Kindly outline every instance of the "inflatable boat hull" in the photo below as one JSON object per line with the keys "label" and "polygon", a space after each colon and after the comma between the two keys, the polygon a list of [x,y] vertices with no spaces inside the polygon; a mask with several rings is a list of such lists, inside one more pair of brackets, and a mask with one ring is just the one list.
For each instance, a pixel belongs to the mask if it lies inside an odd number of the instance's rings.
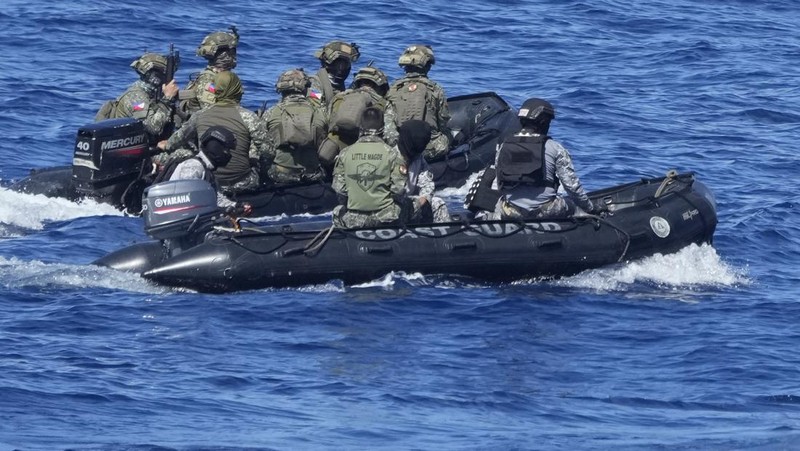
{"label": "inflatable boat hull", "polygon": [[211,292],[220,292],[325,283],[336,279],[351,284],[375,280],[392,271],[463,276],[491,282],[566,276],[590,269],[661,253],[672,253],[692,243],[710,243],[717,223],[714,200],[710,191],[690,174],[671,178],[651,179],[591,193],[591,197],[610,206],[612,213],[606,217],[587,216],[560,220],[512,222],[505,221],[471,222],[410,226],[406,228],[376,228],[324,232],[328,224],[310,222],[238,232],[220,230],[210,233],[202,243],[170,258],[162,258],[164,251],[152,243],[135,245],[99,259],[95,264],[139,272],[146,278],[160,284]]}

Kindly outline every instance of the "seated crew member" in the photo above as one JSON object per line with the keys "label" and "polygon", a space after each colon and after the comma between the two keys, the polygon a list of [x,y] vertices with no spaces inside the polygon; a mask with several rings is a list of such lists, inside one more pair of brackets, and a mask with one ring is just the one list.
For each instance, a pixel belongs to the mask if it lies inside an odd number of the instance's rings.
{"label": "seated crew member", "polygon": [[328,175],[332,170],[336,155],[344,148],[353,144],[358,137],[358,131],[347,128],[353,124],[359,125],[362,112],[369,106],[373,106],[381,110],[384,114],[384,135],[396,135],[393,110],[385,97],[389,88],[388,77],[376,67],[368,66],[359,70],[356,74],[351,88],[336,94],[330,104],[329,111],[329,132],[327,137],[319,147],[319,154],[320,160]]}
{"label": "seated crew member", "polygon": [[[597,214],[608,209],[602,205],[596,205],[588,198],[574,169],[569,151],[547,135],[551,121],[555,116],[554,108],[548,101],[532,97],[524,102],[518,113],[522,129],[516,134],[508,138],[499,146],[496,158],[496,177],[492,188],[499,189],[502,194],[493,211],[485,219],[537,219],[569,217],[575,213],[576,205],[587,212]],[[559,183],[563,186],[569,197],[561,196],[557,194]]]}
{"label": "seated crew member", "polygon": [[237,66],[237,48],[239,41],[239,37],[236,27],[231,27],[231,32],[222,31],[214,32],[206,36],[196,50],[196,55],[208,60],[208,66],[198,74],[193,74],[185,90],[192,94],[185,101],[183,97],[184,93],[181,93],[181,107],[190,114],[213,104],[215,100],[215,90],[214,79],[219,72],[231,71]]}
{"label": "seated crew member", "polygon": [[352,63],[356,62],[360,56],[359,47],[354,43],[347,44],[341,41],[331,41],[315,52],[315,56],[319,59],[321,66],[320,70],[311,77],[311,89],[310,96],[328,107],[336,94],[345,90],[345,81],[350,74]]}
{"label": "seated crew member", "polygon": [[432,173],[423,155],[424,150],[431,138],[431,127],[425,121],[417,120],[410,120],[403,123],[399,129],[398,149],[404,158],[407,177],[405,192],[411,201],[410,223],[436,222],[450,222],[450,216],[446,204],[443,199],[433,196],[435,186]]}
{"label": "seated crew member", "polygon": [[104,103],[95,117],[96,121],[107,119],[130,117],[142,120],[146,131],[154,142],[171,132],[173,121],[173,114],[179,90],[175,80],[166,80],[167,58],[162,55],[154,53],[146,53],[129,65],[139,74],[139,79],[135,82],[117,99]]}
{"label": "seated crew member", "polygon": [[362,116],[361,136],[354,144],[344,149],[337,157],[333,173],[333,189],[339,194],[341,204],[333,210],[333,225],[340,228],[353,228],[400,224],[404,219],[404,195],[406,179],[403,169],[404,160],[397,149],[387,145],[380,136],[384,118],[379,108],[370,107],[365,110]]}
{"label": "seated crew member", "polygon": [[261,156],[267,152],[269,140],[264,124],[255,113],[241,106],[240,102],[244,92],[240,79],[234,72],[225,71],[217,74],[215,81],[215,103],[197,112],[176,132],[167,140],[158,143],[159,149],[170,152],[201,136],[212,126],[221,125],[233,133],[236,138],[236,147],[231,153],[232,157],[227,164],[215,170],[215,179],[222,192],[228,195],[257,189],[259,185],[258,167]]}
{"label": "seated crew member", "polygon": [[275,84],[276,92],[281,93],[281,100],[264,114],[267,132],[271,139],[271,144],[268,148],[262,164],[267,170],[269,179],[277,185],[297,185],[322,180],[324,174],[319,162],[318,150],[327,133],[328,119],[325,109],[317,102],[306,96],[311,81],[301,69],[294,69],[283,72]]}
{"label": "seated crew member", "polygon": [[[397,127],[407,120],[415,119],[424,120],[431,126],[432,132],[431,140],[428,144],[425,154],[429,160],[443,158],[449,150],[451,142],[451,134],[448,124],[450,117],[445,91],[439,84],[429,78],[428,74],[435,61],[434,53],[431,47],[426,45],[412,45],[405,49],[399,59],[398,64],[405,70],[405,75],[392,84],[386,98],[393,107],[394,119]],[[398,136],[388,129],[385,138],[388,143],[394,145]]]}
{"label": "seated crew member", "polygon": [[232,132],[222,126],[211,126],[199,140],[200,149],[195,156],[179,162],[175,161],[166,167],[159,179],[172,181],[177,180],[200,179],[209,182],[217,191],[217,204],[221,207],[241,207],[245,216],[250,214],[252,207],[248,204],[239,204],[224,196],[218,189],[214,175],[214,171],[219,167],[223,167],[231,160],[231,153],[236,147],[236,139]]}

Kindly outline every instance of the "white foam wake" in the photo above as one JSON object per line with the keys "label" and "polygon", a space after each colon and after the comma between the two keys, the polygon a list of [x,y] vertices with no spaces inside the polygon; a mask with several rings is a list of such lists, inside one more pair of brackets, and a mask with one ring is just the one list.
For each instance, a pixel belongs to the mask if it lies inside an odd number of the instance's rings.
{"label": "white foam wake", "polygon": [[744,271],[733,267],[723,261],[712,246],[692,244],[673,254],[665,255],[659,254],[619,266],[589,270],[575,276],[554,281],[557,285],[613,291],[622,290],[635,283],[650,283],[667,288],[718,287],[728,287],[740,285],[746,285],[750,283]]}
{"label": "white foam wake", "polygon": [[4,224],[13,227],[34,230],[41,230],[46,222],[63,221],[82,217],[110,215],[121,216],[124,214],[109,204],[101,204],[91,200],[85,200],[77,203],[61,198],[49,198],[45,196],[21,193],[4,188],[0,188],[0,226]]}
{"label": "white foam wake", "polygon": [[172,291],[167,288],[157,286],[143,279],[137,274],[118,271],[103,267],[88,265],[75,265],[55,263],[46,263],[39,261],[24,261],[15,257],[7,258],[0,256],[0,285],[6,288],[15,289],[27,287],[44,288],[103,288],[150,294],[166,293]]}

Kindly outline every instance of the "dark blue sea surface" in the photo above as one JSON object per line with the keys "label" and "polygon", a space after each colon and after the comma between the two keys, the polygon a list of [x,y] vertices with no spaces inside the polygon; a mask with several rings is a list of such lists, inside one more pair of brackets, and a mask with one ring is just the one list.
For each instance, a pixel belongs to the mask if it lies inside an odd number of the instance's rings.
{"label": "dark blue sea surface", "polygon": [[[40,450],[353,449],[799,449],[800,445],[800,218],[797,212],[800,128],[800,3],[788,0],[548,1],[196,2],[177,0],[139,4],[105,0],[60,2],[4,0],[0,6],[0,273],[0,449]],[[193,53],[205,34],[236,24],[241,32],[238,73],[243,78],[248,108],[275,102],[274,81],[285,68],[318,68],[312,52],[332,38],[359,43],[363,57],[356,68],[371,60],[395,79],[402,73],[396,63],[402,48],[415,42],[432,44],[438,60],[431,73],[450,96],[494,90],[516,107],[531,96],[548,98],[558,111],[551,133],[569,148],[584,185],[592,190],[677,170],[692,171],[716,193],[720,220],[713,246],[696,246],[555,281],[524,280],[498,286],[442,276],[396,273],[360,286],[324,285],[213,295],[162,288],[132,275],[88,265],[108,252],[145,239],[140,218],[126,217],[109,206],[15,193],[5,188],[33,168],[70,164],[76,129],[92,120],[101,103],[120,94],[136,77],[128,65],[144,50],[165,52],[170,41],[182,52],[181,85],[205,63]],[[456,208],[466,189],[443,193]]]}

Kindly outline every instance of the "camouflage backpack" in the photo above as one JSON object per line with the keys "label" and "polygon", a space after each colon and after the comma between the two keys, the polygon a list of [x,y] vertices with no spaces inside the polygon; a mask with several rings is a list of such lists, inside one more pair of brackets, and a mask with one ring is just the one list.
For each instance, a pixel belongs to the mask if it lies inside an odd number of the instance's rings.
{"label": "camouflage backpack", "polygon": [[436,116],[431,107],[433,100],[431,93],[432,87],[427,79],[421,78],[410,78],[412,79],[402,80],[391,87],[387,97],[394,107],[396,116],[396,123],[399,125],[409,120],[423,120],[433,127],[437,128]]}
{"label": "camouflage backpack", "polygon": [[95,117],[95,123],[103,120],[115,118],[118,104],[118,99],[112,99],[105,102],[100,108],[97,113]]}
{"label": "camouflage backpack", "polygon": [[337,95],[334,99],[331,108],[331,128],[335,127],[339,127],[343,124],[356,124],[360,126],[362,114],[369,106],[374,106],[372,98],[368,93],[357,90],[350,90],[340,95]]}
{"label": "camouflage backpack", "polygon": [[278,105],[278,114],[280,114],[280,125],[277,131],[276,142],[278,147],[294,149],[299,148],[305,148],[311,146],[316,146],[314,128],[313,126],[316,112],[316,108],[306,101],[301,102],[292,102],[282,103]]}

